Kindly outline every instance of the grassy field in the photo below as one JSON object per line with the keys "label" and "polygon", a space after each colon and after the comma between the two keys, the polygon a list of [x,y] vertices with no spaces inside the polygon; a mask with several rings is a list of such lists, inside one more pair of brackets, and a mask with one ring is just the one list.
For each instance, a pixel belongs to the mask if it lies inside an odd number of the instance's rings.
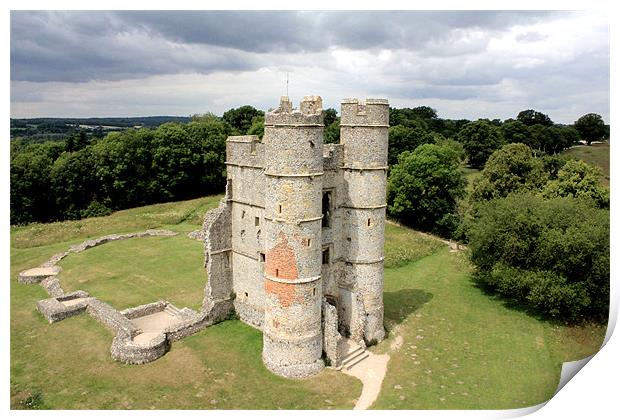
{"label": "grassy field", "polygon": [[590,146],[576,146],[562,153],[563,154],[586,162],[598,166],[601,170],[603,175],[602,180],[603,184],[609,187],[610,175],[610,145],[607,143],[597,143]]}
{"label": "grassy field", "polygon": [[[381,393],[373,408],[390,409],[398,408],[435,409],[497,409],[523,407],[540,403],[550,398],[557,387],[562,362],[582,358],[596,351],[602,343],[605,328],[593,326],[570,328],[541,321],[506,306],[502,301],[486,295],[473,284],[469,276],[470,269],[464,253],[452,253],[445,247],[434,254],[402,267],[385,270],[385,315],[390,334],[389,339],[379,345],[376,351],[389,352],[391,357]],[[397,350],[390,349],[399,335],[402,339],[402,346]]]}
{"label": "grassy field", "polygon": [[[352,408],[362,389],[358,379],[330,370],[303,382],[282,379],[265,370],[261,360],[262,334],[238,321],[226,321],[176,343],[165,357],[145,366],[127,366],[111,361],[109,350],[113,334],[85,314],[50,326],[34,308],[36,301],[47,296],[41,287],[17,284],[17,272],[38,265],[53,254],[83,240],[107,234],[162,227],[182,232],[176,237],[141,238],[108,243],[79,254],[72,254],[62,261],[61,282],[67,291],[83,289],[120,309],[165,298],[178,306],[200,307],[206,274],[202,266],[202,245],[184,234],[200,226],[205,209],[215,206],[220,197],[207,197],[195,200],[150,206],[118,212],[106,217],[11,229],[11,406],[18,409],[33,405],[44,408],[289,408]],[[599,327],[572,328],[545,323],[487,296],[471,282],[465,255],[450,253],[444,244],[405,228],[388,223],[386,233],[385,309],[389,338],[372,350],[392,355],[381,394],[373,408],[514,408],[535,404],[549,398],[557,386],[562,361],[579,359],[598,350],[606,329]],[[399,335],[404,343],[397,349],[391,347]]]}

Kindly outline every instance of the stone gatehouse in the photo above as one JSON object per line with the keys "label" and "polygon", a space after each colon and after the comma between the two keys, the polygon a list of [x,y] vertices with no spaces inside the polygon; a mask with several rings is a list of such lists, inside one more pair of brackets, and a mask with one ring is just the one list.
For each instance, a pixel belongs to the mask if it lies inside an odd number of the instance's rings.
{"label": "stone gatehouse", "polygon": [[233,310],[241,320],[263,331],[263,360],[268,369],[285,377],[302,377],[321,371],[325,360],[337,367],[343,360],[342,341],[347,340],[363,346],[381,341],[384,337],[383,316],[383,265],[389,113],[388,101],[384,99],[342,100],[340,132],[340,144],[324,144],[322,99],[313,95],[303,99],[298,110],[294,108],[288,98],[282,97],[278,108],[266,114],[263,141],[255,136],[231,136],[226,141],[227,184],[225,196],[218,207],[207,214],[204,225],[205,245],[205,265],[209,277],[203,307],[223,317]]}

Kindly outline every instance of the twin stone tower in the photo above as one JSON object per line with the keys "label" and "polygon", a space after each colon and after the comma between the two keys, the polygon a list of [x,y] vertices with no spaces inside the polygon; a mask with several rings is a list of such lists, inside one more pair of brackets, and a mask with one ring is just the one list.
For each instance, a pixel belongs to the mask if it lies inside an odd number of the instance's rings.
{"label": "twin stone tower", "polygon": [[368,98],[364,103],[352,98],[341,101],[340,144],[323,144],[323,114],[321,98],[313,96],[302,99],[299,109],[294,109],[288,98],[283,97],[278,108],[266,114],[263,141],[254,136],[234,136],[227,139],[227,185],[225,199],[205,219],[205,259],[209,277],[204,306],[223,312],[235,311],[239,319],[263,331],[263,360],[268,370],[285,377],[304,377],[320,371],[326,362],[337,366],[344,358],[342,341],[351,340],[362,346],[378,342],[384,338],[383,315],[383,274],[389,110],[388,100]]}

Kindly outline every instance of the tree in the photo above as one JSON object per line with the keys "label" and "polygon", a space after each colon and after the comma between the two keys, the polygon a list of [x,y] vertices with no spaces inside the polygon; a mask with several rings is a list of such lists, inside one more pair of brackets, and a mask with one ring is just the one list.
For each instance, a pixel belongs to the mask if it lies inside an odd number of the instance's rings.
{"label": "tree", "polygon": [[580,135],[590,146],[593,141],[597,141],[605,138],[607,131],[604,121],[600,115],[593,113],[589,113],[580,117],[574,124],[575,129],[579,132]]}
{"label": "tree", "polygon": [[517,144],[509,144],[494,152],[489,158],[479,178],[475,180],[471,198],[472,202],[478,202],[503,197],[515,192],[538,191],[542,189],[548,178],[542,161],[534,157],[530,148],[522,143]]}
{"label": "tree", "polygon": [[396,163],[400,154],[405,151],[414,151],[419,145],[429,143],[434,143],[435,141],[432,133],[420,127],[408,127],[401,125],[397,125],[389,128],[388,164],[392,165]]}
{"label": "tree", "polygon": [[463,145],[468,158],[469,165],[476,168],[483,167],[490,155],[505,143],[498,128],[486,120],[478,120],[467,124],[459,131],[458,138],[459,142]]}
{"label": "tree", "polygon": [[248,130],[247,133],[249,135],[256,135],[261,139],[263,138],[264,132],[264,116],[257,116],[252,119],[252,124]]}
{"label": "tree", "polygon": [[530,136],[530,133],[527,126],[522,122],[518,120],[510,119],[504,122],[501,127],[501,130],[504,138],[507,143],[519,143],[528,144],[528,140]]}
{"label": "tree", "polygon": [[392,167],[389,177],[388,186],[388,212],[402,222],[411,226],[448,235],[455,229],[458,222],[456,211],[457,199],[464,197],[466,181],[460,169],[460,163],[458,153],[455,149],[447,145],[440,146],[432,144],[425,144],[418,147],[412,152],[406,151],[400,154],[397,164]]}
{"label": "tree", "polygon": [[601,171],[596,167],[590,165],[582,161],[570,160],[558,171],[557,179],[550,181],[545,187],[542,193],[544,197],[548,198],[561,197],[572,197],[591,200],[598,208],[609,208],[609,190],[600,183]]}
{"label": "tree", "polygon": [[540,313],[554,318],[576,322],[588,319],[603,320],[607,318],[609,293],[609,211],[592,207],[590,202],[571,198],[557,198],[549,200],[530,194],[514,194],[504,198],[489,201],[481,205],[476,218],[469,226],[469,241],[470,259],[475,268],[475,278],[479,283],[505,297],[536,310]]}
{"label": "tree", "polygon": [[26,152],[18,153],[12,157],[10,164],[10,224],[20,224],[35,221],[49,221],[54,219],[53,208],[54,203],[50,189],[50,172],[53,162],[49,155],[39,150],[33,150]]}
{"label": "tree", "polygon": [[72,134],[66,139],[65,143],[66,147],[66,151],[71,152],[78,151],[86,147],[89,143],[86,132],[83,128],[79,132]]}
{"label": "tree", "polygon": [[82,212],[89,206],[91,202],[97,199],[99,189],[93,166],[92,149],[92,145],[75,152],[65,152],[55,161],[51,169],[51,190],[56,202],[56,209],[62,218],[74,219],[78,219],[82,217]]}
{"label": "tree", "polygon": [[240,107],[231,109],[224,113],[222,119],[241,134],[246,134],[249,128],[251,127],[253,118],[260,116],[264,116],[264,112],[257,109],[249,105],[245,105]]}
{"label": "tree", "polygon": [[100,194],[98,203],[113,210],[148,204],[153,202],[152,182],[156,175],[151,166],[152,158],[152,151],[154,147],[154,131],[149,129],[131,130],[109,133],[104,139],[92,146],[92,162]]}
{"label": "tree", "polygon": [[443,128],[443,121],[438,118],[436,110],[427,106],[420,106],[413,108],[390,108],[390,126],[402,125],[402,126],[410,128],[420,128],[427,132],[434,131],[440,132]]}
{"label": "tree", "polygon": [[336,118],[330,125],[325,128],[324,133],[324,143],[328,144],[331,143],[339,143],[340,139],[340,118]]}
{"label": "tree", "polygon": [[521,122],[527,126],[531,126],[537,124],[545,126],[552,126],[553,124],[552,120],[547,115],[537,111],[530,109],[519,112],[517,120]]}
{"label": "tree", "polygon": [[327,127],[331,125],[338,118],[337,116],[337,112],[334,108],[329,108],[324,110],[323,109],[324,126]]}

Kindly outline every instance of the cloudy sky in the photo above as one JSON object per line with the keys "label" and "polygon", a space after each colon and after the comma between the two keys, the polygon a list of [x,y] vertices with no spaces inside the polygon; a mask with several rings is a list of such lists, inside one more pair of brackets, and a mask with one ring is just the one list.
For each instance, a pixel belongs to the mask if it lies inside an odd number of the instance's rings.
{"label": "cloudy sky", "polygon": [[395,107],[430,105],[444,118],[509,118],[530,107],[548,114],[555,122],[570,123],[586,112],[596,112],[609,122],[609,27],[607,17],[601,12],[417,11],[381,12],[250,12],[194,11],[53,12],[11,11],[11,117],[57,116],[62,117],[172,115],[188,115],[210,111],[216,114],[247,103],[264,110],[277,105],[279,96],[286,94],[286,76],[289,72],[289,96],[297,102],[305,95],[322,95],[325,105],[339,109],[340,99],[348,97],[387,97]]}

